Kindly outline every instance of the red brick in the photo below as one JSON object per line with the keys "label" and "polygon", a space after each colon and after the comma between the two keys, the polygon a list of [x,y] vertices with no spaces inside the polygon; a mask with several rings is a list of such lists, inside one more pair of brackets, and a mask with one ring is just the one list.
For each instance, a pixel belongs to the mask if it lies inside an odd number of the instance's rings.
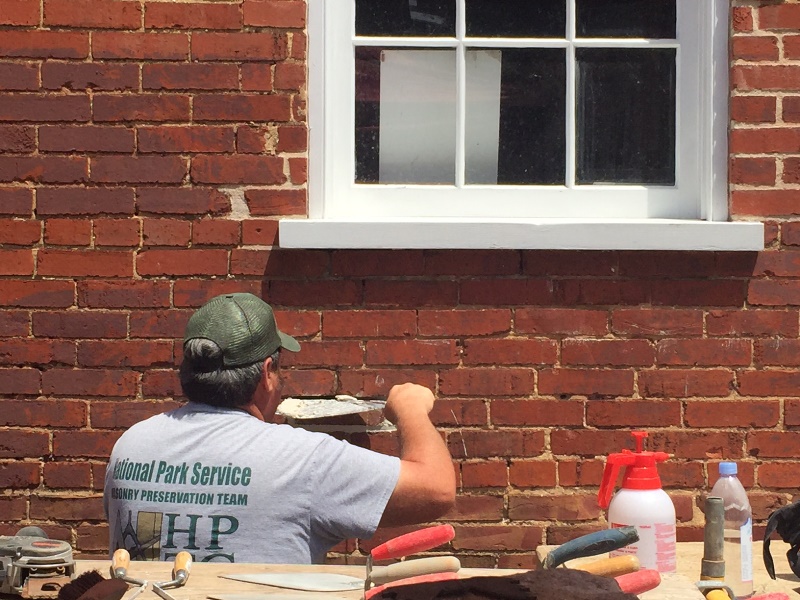
{"label": "red brick", "polygon": [[242,25],[242,17],[240,4],[212,4],[196,2],[178,3],[148,2],[145,17],[145,28],[150,29],[199,29],[208,30],[217,29],[221,30],[232,29],[239,29]]}
{"label": "red brick", "polygon": [[133,157],[99,156],[92,159],[92,181],[112,183],[181,183],[188,172],[188,164],[184,158],[175,156],[165,156],[151,157],[143,156]]}
{"label": "red brick", "polygon": [[416,313],[412,310],[381,310],[367,311],[348,310],[344,311],[327,311],[323,313],[323,334],[325,338],[398,338],[412,337],[416,331]]}
{"label": "red brick", "polygon": [[572,395],[576,394],[591,396],[630,396],[633,392],[633,371],[608,369],[601,370],[589,369],[544,369],[539,374],[539,390],[540,394],[557,395]]}
{"label": "red brick", "polygon": [[302,344],[301,353],[284,353],[280,361],[286,366],[303,366],[326,367],[331,365],[352,366],[362,366],[364,362],[364,353],[359,343],[355,341],[307,341]]}
{"label": "red brick", "polygon": [[24,462],[16,463],[4,463],[0,464],[0,485],[5,489],[28,489],[40,486],[40,477],[39,475],[40,463]]}
{"label": "red brick", "polygon": [[135,395],[138,379],[138,373],[127,370],[105,369],[101,370],[85,369],[49,369],[42,374],[42,391],[46,394],[58,395],[97,396],[117,396],[126,397]]}
{"label": "red brick", "polygon": [[663,487],[684,489],[691,488],[700,488],[705,487],[706,482],[703,464],[696,461],[681,462],[669,460],[659,464],[658,469],[662,482]]}
{"label": "red brick", "polygon": [[200,215],[211,214],[216,215],[228,213],[231,209],[230,198],[225,194],[217,189],[200,187],[173,189],[139,187],[137,191],[137,199],[136,204],[140,213],[162,215]]}
{"label": "red brick", "polygon": [[567,339],[562,341],[561,360],[564,365],[600,365],[623,366],[647,366],[653,364],[655,357],[655,350],[650,342],[643,340],[601,340]]}
{"label": "red brick", "polygon": [[434,276],[449,276],[470,275],[474,276],[511,275],[519,274],[521,260],[519,252],[502,250],[465,250],[461,251],[443,250],[429,250],[424,253],[425,266],[424,274]]}
{"label": "red brick", "polygon": [[235,246],[239,244],[240,240],[241,221],[229,221],[207,219],[193,222],[192,227],[192,242],[193,246],[204,245],[218,245]]}
{"label": "red brick", "polygon": [[520,308],[515,311],[515,329],[516,333],[533,334],[597,335],[602,336],[608,332],[608,312],[598,310],[568,309],[552,309],[548,308],[536,309]]}
{"label": "red brick", "polygon": [[0,368],[0,384],[2,384],[2,388],[6,394],[37,394],[40,390],[40,373],[38,370],[29,368]]}
{"label": "red brick", "polygon": [[505,461],[493,460],[475,463],[464,463],[461,465],[462,477],[462,484],[464,488],[481,488],[501,487],[505,488],[508,484],[508,468]]}
{"label": "red brick", "polygon": [[491,423],[497,426],[579,426],[583,425],[584,409],[583,401],[525,400],[496,400],[491,400]]}
{"label": "red brick", "polygon": [[249,26],[304,29],[306,22],[306,10],[304,2],[281,0],[245,0],[243,8],[244,24]]}
{"label": "red brick", "polygon": [[198,183],[225,184],[245,184],[278,185],[284,183],[286,179],[284,172],[284,161],[281,157],[269,156],[253,156],[247,155],[225,156],[198,155],[192,159],[191,172],[192,180]]}
{"label": "red brick", "polygon": [[92,401],[91,406],[92,424],[94,428],[127,428],[142,420],[178,407],[178,403],[169,401],[149,402],[134,401],[96,402]]}
{"label": "red brick", "polygon": [[780,370],[772,370],[770,371],[746,371],[738,373],[739,391],[742,395],[763,397],[782,396],[797,397],[800,393],[798,386],[800,382],[800,374],[793,370],[784,371]]}
{"label": "red brick", "polygon": [[246,126],[242,125],[236,128],[236,138],[235,143],[237,152],[241,154],[249,153],[252,154],[272,154],[275,150],[275,127],[266,127]]}
{"label": "red brick", "polygon": [[672,454],[677,459],[683,458],[690,459],[703,459],[716,458],[730,460],[743,458],[744,433],[734,432],[674,431],[650,433],[648,449],[652,451],[662,451]]}
{"label": "red brick", "polygon": [[763,428],[776,426],[780,418],[780,406],[778,401],[753,401],[755,400],[712,402],[700,400],[686,402],[685,417],[686,425],[692,428],[717,427]]}
{"label": "red brick", "polygon": [[41,151],[58,152],[118,152],[129,153],[134,151],[134,133],[132,129],[123,127],[116,127],[83,125],[81,126],[44,126],[39,128],[39,147]]}
{"label": "red brick", "polygon": [[793,5],[778,5],[776,6],[762,6],[757,9],[759,26],[763,30],[772,30],[795,29],[800,28],[800,7]]}
{"label": "red brick", "polygon": [[393,385],[409,382],[420,384],[432,389],[436,389],[436,373],[432,371],[413,369],[366,369],[357,371],[343,370],[339,373],[339,392],[360,397],[385,397]]}
{"label": "red brick", "polygon": [[451,306],[457,304],[458,296],[457,282],[449,281],[389,280],[382,281],[376,280],[367,280],[364,286],[365,302],[370,305],[416,308],[416,307]]}
{"label": "red brick", "polygon": [[102,521],[105,520],[102,497],[63,498],[47,496],[31,496],[30,515],[32,519],[64,521]]}
{"label": "red brick", "polygon": [[611,311],[611,332],[618,334],[626,335],[663,336],[669,335],[700,336],[703,332],[703,312],[699,310],[673,309],[632,309],[622,308]]}
{"label": "red brick", "polygon": [[[115,281],[81,281],[78,285],[78,306],[86,308],[120,308],[124,309],[141,308],[166,308],[170,306],[170,286],[168,281]],[[162,337],[171,337],[167,335]]]}
{"label": "red brick", "polygon": [[486,279],[470,278],[462,282],[460,288],[460,299],[462,304],[469,305],[523,305],[551,304],[554,300],[552,281],[541,279]]}
{"label": "red brick", "polygon": [[657,281],[652,284],[652,301],[654,305],[685,306],[739,306],[743,304],[746,293],[746,286],[744,281],[734,280],[722,280],[688,281],[672,280],[674,281]]}
{"label": "red brick", "polygon": [[133,273],[133,255],[129,252],[105,250],[59,250],[43,249],[38,252],[37,259],[37,274],[45,276],[99,277],[131,277]]}
{"label": "red brick", "polygon": [[4,0],[3,12],[0,16],[0,25],[23,26],[36,26],[39,24],[40,10],[40,5],[38,0]]}
{"label": "red brick", "polygon": [[544,521],[548,520],[563,521],[587,521],[599,518],[602,512],[597,503],[597,495],[580,494],[558,495],[514,496],[509,498],[509,519],[514,520],[529,520]]}
{"label": "red brick", "polygon": [[459,363],[459,350],[455,341],[441,340],[374,340],[366,342],[366,364],[373,365],[430,365],[435,364],[454,365]]}
{"label": "red brick", "polygon": [[139,70],[138,65],[95,62],[89,63],[68,63],[52,61],[45,61],[41,68],[42,87],[47,90],[60,90],[64,89],[76,91],[84,90],[111,91],[125,91],[138,90],[139,84]]}
{"label": "red brick", "polygon": [[70,281],[22,281],[6,280],[0,290],[0,306],[29,307],[70,307],[73,303],[75,284]]}
{"label": "red brick", "polygon": [[184,63],[174,64],[145,64],[142,68],[142,90],[239,90],[239,71],[237,65],[231,64]]}
{"label": "red brick", "polygon": [[269,63],[260,64],[258,63],[245,63],[240,66],[241,82],[241,89],[244,91],[263,91],[268,92],[273,90],[273,65]]}
{"label": "red brick", "polygon": [[295,63],[281,62],[276,64],[274,85],[276,89],[296,92],[300,92],[305,89],[306,83],[306,67],[304,63]]}
{"label": "red brick", "polygon": [[777,99],[773,96],[735,96],[730,98],[730,106],[731,118],[734,122],[749,123],[774,123],[776,120],[776,112]]}
{"label": "red brick", "polygon": [[633,449],[633,445],[630,434],[626,431],[574,430],[553,430],[550,436],[550,444],[553,455],[596,457],[594,456],[606,456],[611,453],[619,451],[626,448]]}
{"label": "red brick", "polygon": [[662,370],[642,371],[638,376],[640,394],[645,397],[688,397],[699,396],[703,397],[728,396],[733,388],[734,376],[732,371],[719,369],[687,370]]}
{"label": "red brick", "polygon": [[73,339],[86,338],[90,339],[103,338],[124,338],[127,334],[127,316],[122,313],[109,313],[93,311],[67,311],[63,312],[37,312],[33,314],[33,334],[38,337],[67,338]]}
{"label": "red brick", "polygon": [[782,177],[782,182],[791,184],[800,182],[800,161],[793,158],[786,158],[784,161],[784,169]]}
{"label": "red brick", "polygon": [[45,432],[40,432],[13,430],[4,431],[3,438],[3,443],[0,447],[0,458],[35,458],[49,455],[49,445],[48,434]]}
{"label": "red brick", "polygon": [[796,305],[800,305],[800,290],[793,280],[754,280],[749,283],[748,298],[748,302],[755,305],[775,306]]}
{"label": "red brick", "polygon": [[140,245],[141,225],[141,221],[137,219],[98,219],[93,221],[94,240],[95,246],[137,247]]}
{"label": "red brick", "polygon": [[436,424],[442,426],[460,427],[463,426],[484,426],[488,425],[486,403],[481,399],[457,399],[445,398],[436,400],[433,410],[429,413],[432,421]]}
{"label": "red brick", "polygon": [[797,337],[799,333],[798,328],[798,314],[796,310],[787,311],[769,310],[727,311],[712,311],[707,312],[706,324],[708,335],[730,335],[768,337],[775,336]]}
{"label": "red brick", "polygon": [[631,305],[647,303],[650,299],[650,293],[649,286],[641,281],[612,280],[567,279],[560,282],[556,289],[557,291],[556,297],[560,298],[563,303],[570,305],[580,304],[591,305],[607,305],[612,304]]}
{"label": "red brick", "polygon": [[75,348],[74,343],[60,340],[45,340],[24,338],[5,340],[0,349],[0,364],[14,365],[19,364],[31,365],[64,364],[74,365],[75,361]]}
{"label": "red brick", "polygon": [[285,34],[278,33],[242,32],[235,33],[195,33],[192,38],[191,50],[193,59],[201,61],[227,60],[248,61],[282,60],[286,58],[288,53],[287,40]]}
{"label": "red brick", "polygon": [[36,148],[35,131],[32,127],[19,125],[0,125],[0,151],[10,153],[32,153]]}
{"label": "red brick", "polygon": [[92,222],[73,219],[48,219],[45,223],[45,243],[52,245],[75,246],[90,246],[92,237]]}
{"label": "red brick", "polygon": [[33,254],[32,250],[22,249],[16,249],[14,250],[0,250],[0,275],[8,275],[33,276]]}
{"label": "red brick", "polygon": [[81,457],[104,458],[110,455],[112,447],[122,433],[118,431],[114,432],[96,431],[60,431],[53,434],[53,455],[59,457]]}
{"label": "red brick", "polygon": [[156,365],[171,364],[173,360],[173,343],[169,341],[130,341],[126,340],[110,341],[84,341],[78,344],[78,365],[84,367],[107,366],[130,367],[147,367]]}
{"label": "red brick", "polygon": [[740,157],[732,159],[729,179],[732,184],[755,185],[774,185],[776,181],[777,167],[775,158],[744,158]]}
{"label": "red brick", "polygon": [[138,29],[141,25],[141,16],[142,8],[138,2],[120,0],[111,3],[100,0],[46,0],[43,21],[46,26],[59,26],[106,29]]}
{"label": "red brick", "polygon": [[800,357],[797,352],[800,347],[800,341],[793,339],[770,339],[755,341],[754,358],[755,365],[762,366],[768,365],[787,366],[796,366],[800,365]]}
{"label": "red brick", "polygon": [[424,262],[423,251],[413,250],[377,250],[366,253],[362,251],[348,250],[331,252],[331,274],[339,276],[356,276],[360,277],[376,275],[387,276],[410,276],[422,274]]}
{"label": "red brick", "polygon": [[[28,518],[27,509],[27,497],[5,497],[0,499],[0,517],[5,521],[14,521],[19,522]],[[19,529],[16,525],[13,532],[9,531],[6,535],[12,535]]]}
{"label": "red brick", "polygon": [[6,188],[0,187],[0,215],[13,216],[28,217],[32,216],[33,206],[33,195],[31,189],[15,188]]}
{"label": "red brick", "polygon": [[300,396],[304,395],[311,396],[329,396],[336,393],[336,375],[333,370],[317,369],[313,370],[290,371],[285,373],[285,385],[284,394],[287,396]]}
{"label": "red brick", "polygon": [[454,458],[465,458],[530,457],[541,455],[544,451],[544,433],[540,431],[498,430],[468,430],[462,429],[455,435],[448,436],[448,444],[451,454]]}
{"label": "red brick", "polygon": [[303,185],[307,183],[308,179],[308,171],[307,173],[308,163],[307,158],[304,157],[300,158],[288,158],[290,177],[290,181],[295,185]]}
{"label": "red brick", "polygon": [[163,246],[183,246],[188,247],[191,240],[191,224],[189,221],[174,219],[145,219],[142,221],[143,229],[143,235],[142,239],[144,247]]}
{"label": "red brick", "polygon": [[139,151],[144,153],[157,152],[199,153],[204,152],[232,152],[234,148],[233,128],[224,127],[188,126],[174,127],[142,127],[138,129],[138,145]]}
{"label": "red brick", "polygon": [[744,32],[753,30],[753,11],[752,7],[738,6],[740,7],[732,7],[731,13],[733,28],[735,32]]}
{"label": "red brick", "polygon": [[6,58],[73,59],[84,59],[88,57],[89,51],[89,32],[4,30],[0,40],[0,55]]}
{"label": "red brick", "polygon": [[483,368],[471,368],[441,371],[439,389],[442,394],[464,396],[526,396],[533,391],[534,383],[534,374],[532,370],[519,368],[499,368],[495,369]]}
{"label": "red brick", "polygon": [[796,449],[798,440],[800,440],[800,432],[777,432],[765,431],[763,432],[753,432],[748,434],[747,439],[748,454],[760,459],[779,458],[796,458]]}
{"label": "red brick", "polygon": [[677,401],[632,400],[616,401],[606,401],[594,400],[587,403],[586,422],[588,426],[604,427],[676,427],[681,425],[681,403]]}
{"label": "red brick", "polygon": [[755,66],[733,65],[731,72],[731,82],[734,88],[743,91],[761,90],[766,91],[797,91],[800,87],[800,71],[797,67],[786,65],[763,65]]}
{"label": "red brick", "polygon": [[93,97],[92,106],[92,113],[94,122],[106,122],[127,121],[144,123],[169,121],[184,122],[190,120],[190,100],[187,95],[177,94],[149,94],[127,95],[118,96],[105,94],[98,94]]}
{"label": "red brick", "polygon": [[122,188],[104,187],[102,188],[38,188],[37,193],[37,213],[40,217],[61,215],[68,216],[87,216],[134,215],[134,203],[133,188]]}
{"label": "red brick", "polygon": [[751,340],[727,338],[729,339],[702,339],[690,340],[668,339],[657,342],[657,360],[660,365],[680,366],[684,365],[701,366],[744,366],[752,363],[752,344]]}
{"label": "red brick", "polygon": [[44,464],[43,476],[44,484],[47,488],[54,489],[64,489],[87,488],[91,485],[91,466],[85,463],[67,462],[50,462]]}
{"label": "red brick", "polygon": [[758,479],[760,486],[767,488],[773,488],[795,490],[800,486],[800,471],[796,462],[772,462],[759,465],[758,470]]}
{"label": "red brick", "polygon": [[[800,131],[796,127],[786,128],[763,127],[759,128],[733,129],[730,133],[730,150],[736,154],[777,153],[791,152],[791,148],[796,147],[797,141],[800,137]],[[784,121],[793,122],[798,114],[798,101],[800,97],[783,97],[783,111]]]}
{"label": "red brick", "polygon": [[733,60],[739,60],[759,62],[760,61],[779,61],[778,37],[772,36],[761,36],[734,36],[731,41],[732,43],[732,56]]}
{"label": "red brick", "polygon": [[511,311],[507,309],[444,310],[423,310],[418,310],[419,328],[420,335],[434,337],[454,337],[491,335],[507,333],[511,330]]}
{"label": "red brick", "polygon": [[87,410],[86,403],[81,401],[58,398],[60,399],[14,400],[8,399],[0,400],[0,424],[7,427],[49,427],[58,429],[85,427],[87,423]]}
{"label": "red brick", "polygon": [[275,310],[275,317],[280,330],[294,337],[310,337],[315,336],[320,333],[321,329],[320,313],[317,311],[287,311]]}
{"label": "red brick", "polygon": [[585,460],[560,460],[557,466],[558,480],[560,485],[565,486],[599,486],[602,480],[604,468],[604,461],[587,459]]}
{"label": "red brick", "polygon": [[512,486],[520,488],[529,487],[539,488],[548,487],[554,487],[556,484],[556,465],[550,460],[538,460],[534,461],[522,460],[512,460],[509,471],[509,482]]}
{"label": "red brick", "polygon": [[274,220],[252,219],[242,222],[242,245],[260,245],[271,246],[277,243],[278,233],[278,221]]}
{"label": "red brick", "polygon": [[28,336],[30,329],[30,318],[27,311],[16,311],[4,310],[0,312],[0,337],[13,337]]}
{"label": "red brick", "polygon": [[33,157],[6,157],[0,156],[0,181],[5,182],[58,183],[82,183],[88,178],[87,159],[76,157],[37,156]]}
{"label": "red brick", "polygon": [[490,551],[494,552],[507,551],[533,550],[542,543],[544,528],[527,525],[516,526],[510,525],[485,525],[471,526],[456,526],[456,535],[452,543],[455,550]]}
{"label": "red brick", "polygon": [[255,216],[273,216],[298,214],[305,211],[306,201],[306,189],[259,189],[245,191],[245,197],[250,213]]}
{"label": "red brick", "polygon": [[311,250],[254,250],[234,249],[231,254],[231,272],[235,274],[245,274],[275,277],[282,276],[297,277],[318,278],[327,273],[329,257],[326,252]]}
{"label": "red brick", "polygon": [[196,96],[194,104],[194,118],[198,121],[218,121],[239,122],[243,121],[266,122],[285,122],[290,120],[290,98],[285,95],[275,95],[253,94],[246,93],[234,96],[223,94],[203,94]]}
{"label": "red brick", "polygon": [[547,251],[522,251],[523,267],[523,274],[528,275],[541,276],[566,275],[581,276],[585,275],[608,276],[614,275],[617,270],[617,254],[610,252],[588,252],[560,251],[553,250]]}
{"label": "red brick", "polygon": [[278,143],[276,147],[277,152],[282,153],[298,153],[307,151],[307,142],[308,132],[306,127],[302,126],[287,126],[286,125],[278,127]]}
{"label": "red brick", "polygon": [[183,250],[148,250],[140,252],[136,259],[136,265],[137,273],[142,276],[195,275],[226,275],[228,270],[228,251],[211,249],[195,250],[185,249]]}
{"label": "red brick", "polygon": [[[93,31],[92,36],[92,54],[95,59],[125,59],[148,60],[187,60],[189,56],[189,36],[185,33],[155,33],[104,31]],[[152,3],[147,13],[151,10]]]}
{"label": "red brick", "polygon": [[184,279],[175,281],[173,288],[173,306],[198,308],[213,297],[223,294],[228,294],[238,292],[247,292],[262,297],[262,291],[260,282],[228,280],[196,280]]}
{"label": "red brick", "polygon": [[130,319],[130,337],[141,338],[183,338],[185,327],[191,315],[191,311],[182,311],[173,309],[160,311],[156,310],[138,311],[132,311]]}
{"label": "red brick", "polygon": [[557,343],[553,340],[515,339],[470,339],[466,341],[463,356],[465,365],[492,364],[502,365],[509,364],[513,365],[552,364],[557,363],[558,353]]}
{"label": "red brick", "polygon": [[791,60],[796,60],[800,55],[800,36],[787,34],[783,36],[783,49],[785,58]]}
{"label": "red brick", "polygon": [[463,494],[459,494],[456,498],[455,503],[455,507],[442,518],[448,521],[493,521],[497,522],[501,521],[503,514],[503,496],[479,495],[472,496]]}
{"label": "red brick", "polygon": [[33,65],[13,63],[0,63],[0,90],[9,91],[37,91],[39,88],[39,71],[37,66]]}

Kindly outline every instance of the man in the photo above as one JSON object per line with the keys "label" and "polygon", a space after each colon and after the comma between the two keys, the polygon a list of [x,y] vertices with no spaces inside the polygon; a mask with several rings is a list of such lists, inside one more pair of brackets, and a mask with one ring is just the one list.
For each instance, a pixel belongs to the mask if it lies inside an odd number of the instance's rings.
{"label": "man", "polygon": [[271,307],[253,294],[220,295],[202,306],[187,322],[180,378],[187,405],[133,425],[115,444],[105,477],[104,500],[110,530],[110,551],[125,547],[134,559],[170,560],[178,551],[188,550],[197,561],[288,563],[322,563],[328,550],[346,537],[370,538],[378,526],[398,526],[426,522],[443,515],[454,505],[455,477],[450,454],[428,415],[435,401],[431,390],[411,383],[393,387],[386,400],[385,416],[396,425],[401,446],[399,459],[350,445],[327,435],[271,423],[282,397],[281,352],[301,350],[298,341],[278,330]]}

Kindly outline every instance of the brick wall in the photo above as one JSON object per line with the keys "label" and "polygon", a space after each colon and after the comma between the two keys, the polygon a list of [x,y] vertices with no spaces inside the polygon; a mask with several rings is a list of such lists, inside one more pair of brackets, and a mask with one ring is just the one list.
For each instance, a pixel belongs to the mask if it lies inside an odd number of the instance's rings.
{"label": "brick wall", "polygon": [[[71,540],[81,553],[106,552],[106,532],[100,499],[104,466],[112,444],[125,426],[178,404],[176,365],[184,323],[193,309],[215,294],[239,289],[261,294],[278,308],[280,326],[304,341],[303,352],[291,359],[287,376],[291,395],[384,394],[392,383],[410,379],[438,390],[435,417],[452,452],[461,485],[457,508],[448,518],[458,529],[454,547],[467,566],[531,566],[536,545],[556,542],[605,526],[595,500],[605,454],[627,447],[631,428],[650,430],[650,447],[675,454],[660,470],[678,511],[680,539],[698,539],[702,536],[701,494],[711,486],[719,459],[736,459],[751,495],[759,535],[770,510],[791,500],[800,484],[800,284],[800,203],[796,200],[800,182],[800,3],[735,2],[733,20],[731,208],[735,218],[767,220],[767,249],[762,253],[466,251],[285,251],[277,246],[277,218],[305,212],[306,175],[304,2],[292,0],[165,2],[130,0],[0,0],[0,432],[0,533],[12,533],[25,523],[42,524],[52,536]],[[395,452],[394,437],[359,435],[356,441],[384,451]],[[351,542],[336,549],[340,560],[359,549]]]}

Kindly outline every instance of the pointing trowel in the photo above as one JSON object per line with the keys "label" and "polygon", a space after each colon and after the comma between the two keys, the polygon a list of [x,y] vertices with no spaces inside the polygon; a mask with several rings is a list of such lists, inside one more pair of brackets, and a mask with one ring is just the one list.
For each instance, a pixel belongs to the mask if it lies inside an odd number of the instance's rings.
{"label": "pointing trowel", "polygon": [[372,561],[397,558],[436,547],[453,539],[455,533],[451,525],[441,525],[412,532],[392,539],[374,548],[368,557],[366,578],[361,578],[333,573],[301,572],[231,574],[219,576],[228,579],[288,589],[321,592],[346,591],[365,589],[374,584],[381,584],[414,576],[445,572],[457,572],[460,568],[460,561],[452,556],[443,556],[404,561],[386,566],[372,566]]}

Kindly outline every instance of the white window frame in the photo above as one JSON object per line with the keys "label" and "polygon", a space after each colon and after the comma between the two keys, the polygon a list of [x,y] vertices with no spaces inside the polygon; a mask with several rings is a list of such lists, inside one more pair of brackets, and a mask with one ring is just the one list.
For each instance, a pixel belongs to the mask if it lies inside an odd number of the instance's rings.
{"label": "white window frame", "polygon": [[[308,0],[309,86],[308,93],[309,155],[309,202],[307,219],[283,219],[280,223],[281,247],[330,248],[499,248],[719,250],[759,250],[763,248],[763,223],[728,220],[727,164],[729,0],[677,0],[679,41],[636,40],[619,43],[623,47],[677,47],[678,67],[676,165],[678,186],[574,186],[573,157],[568,155],[567,186],[465,186],[372,185],[354,184],[355,64],[354,45],[395,46],[384,38],[355,38],[353,11],[356,0]],[[405,38],[403,43],[413,46],[459,48],[465,27],[461,17],[456,38]],[[608,40],[574,40],[574,31],[564,40],[536,40],[536,47],[609,46]],[[574,52],[567,51],[567,106],[574,106]],[[472,45],[502,47],[519,45],[519,41],[482,39]],[[463,85],[463,60],[459,60],[459,85]],[[575,0],[568,0],[570,22]]]}

